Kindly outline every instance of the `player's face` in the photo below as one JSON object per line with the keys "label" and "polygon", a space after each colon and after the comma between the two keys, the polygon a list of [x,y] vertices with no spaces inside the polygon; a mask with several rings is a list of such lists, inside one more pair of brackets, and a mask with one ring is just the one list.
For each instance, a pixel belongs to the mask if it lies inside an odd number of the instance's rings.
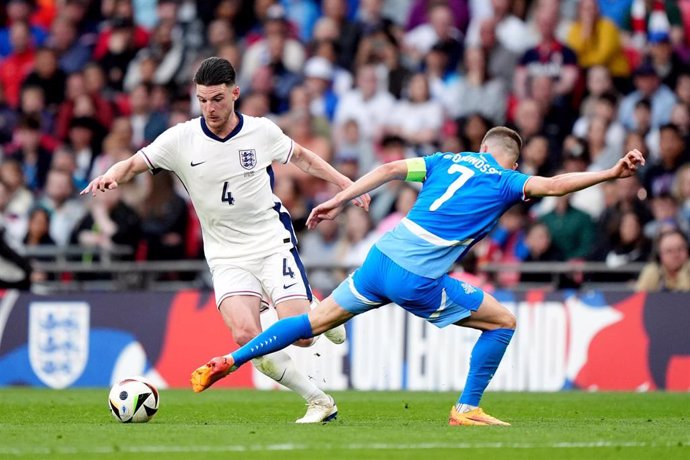
{"label": "player's face", "polygon": [[664,237],[659,244],[659,255],[663,266],[670,272],[674,273],[682,267],[688,259],[688,248],[684,239],[679,235],[675,234],[671,234]]}
{"label": "player's face", "polygon": [[239,96],[240,92],[238,85],[229,86],[224,84],[210,86],[200,85],[196,85],[196,94],[205,120],[208,127],[215,133],[223,132],[227,128],[234,110],[235,102]]}

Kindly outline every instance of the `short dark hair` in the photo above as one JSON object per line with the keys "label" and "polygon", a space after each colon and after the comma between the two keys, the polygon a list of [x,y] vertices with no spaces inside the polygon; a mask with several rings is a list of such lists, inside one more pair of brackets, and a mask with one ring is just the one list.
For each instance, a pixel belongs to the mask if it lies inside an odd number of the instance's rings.
{"label": "short dark hair", "polygon": [[680,129],[676,124],[671,123],[667,123],[662,125],[659,127],[659,132],[666,131],[670,131],[674,132],[677,137],[682,138],[682,133]]}
{"label": "short dark hair", "polygon": [[651,102],[648,98],[643,98],[641,99],[635,103],[635,108],[646,108],[647,110],[651,110]]}
{"label": "short dark hair", "polygon": [[656,242],[658,247],[660,244],[662,239],[672,235],[676,235],[680,236],[687,246],[688,244],[688,239],[686,235],[677,227],[665,229],[658,234]]}
{"label": "short dark hair", "polygon": [[230,86],[235,85],[236,75],[235,69],[229,61],[223,58],[215,57],[210,57],[203,60],[200,66],[194,75],[193,80],[196,85],[211,86],[224,84]]}
{"label": "short dark hair", "polygon": [[402,137],[395,135],[388,134],[384,136],[381,142],[381,148],[396,147],[406,147],[406,141]]}
{"label": "short dark hair", "polygon": [[616,94],[611,91],[607,91],[603,93],[598,97],[598,101],[606,102],[607,103],[615,107],[618,102],[618,98]]}
{"label": "short dark hair", "polygon": [[22,116],[17,125],[18,128],[33,131],[41,131],[41,120],[37,115],[33,114],[29,114]]}
{"label": "short dark hair", "polygon": [[519,155],[523,144],[520,136],[516,131],[504,126],[498,126],[490,129],[485,135],[482,141],[482,144],[493,138],[500,140],[508,151],[512,151],[517,159]]}
{"label": "short dark hair", "polygon": [[111,19],[110,26],[112,30],[133,29],[135,25],[133,20],[130,18],[121,16],[117,16]]}

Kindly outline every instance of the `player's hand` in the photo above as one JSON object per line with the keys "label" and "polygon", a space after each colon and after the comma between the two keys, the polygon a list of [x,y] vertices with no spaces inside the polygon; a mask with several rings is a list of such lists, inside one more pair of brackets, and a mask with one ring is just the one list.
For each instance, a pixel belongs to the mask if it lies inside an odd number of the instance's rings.
{"label": "player's hand", "polygon": [[96,191],[101,190],[99,191],[104,192],[108,190],[112,190],[118,187],[118,183],[113,179],[104,175],[100,175],[89,183],[89,184],[85,189],[80,192],[80,195],[84,195],[90,193],[94,196],[96,195]]}
{"label": "player's hand", "polygon": [[371,200],[370,195],[368,194],[364,194],[352,200],[352,204],[363,209],[363,210],[368,211]]}
{"label": "player's hand", "polygon": [[[335,197],[315,207],[311,212],[306,223],[308,229],[313,230],[318,224],[324,220],[332,220],[343,210],[342,202]],[[367,207],[368,209],[368,202]]]}
{"label": "player's hand", "polygon": [[635,149],[630,151],[612,167],[614,175],[618,178],[625,178],[634,175],[637,171],[638,167],[645,164],[645,160],[643,154],[639,150]]}

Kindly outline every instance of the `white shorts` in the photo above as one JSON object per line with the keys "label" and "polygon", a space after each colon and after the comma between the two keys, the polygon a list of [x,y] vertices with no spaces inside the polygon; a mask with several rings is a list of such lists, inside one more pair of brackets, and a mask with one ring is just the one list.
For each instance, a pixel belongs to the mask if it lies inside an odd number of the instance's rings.
{"label": "white shorts", "polygon": [[288,250],[282,251],[260,259],[239,262],[235,264],[216,265],[211,270],[217,306],[227,297],[236,296],[256,296],[262,300],[262,310],[267,304],[266,298],[270,300],[274,306],[286,300],[301,299],[312,301],[312,294],[304,267],[295,248]]}

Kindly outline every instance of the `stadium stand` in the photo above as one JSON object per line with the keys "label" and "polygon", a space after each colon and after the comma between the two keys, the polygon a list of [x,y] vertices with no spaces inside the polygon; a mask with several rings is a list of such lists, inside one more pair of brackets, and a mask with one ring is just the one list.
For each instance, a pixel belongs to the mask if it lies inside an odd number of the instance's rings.
{"label": "stadium stand", "polygon": [[[108,286],[174,289],[185,286],[208,286],[198,223],[180,183],[173,176],[141,176],[108,199],[80,199],[76,193],[115,162],[135,153],[168,127],[200,114],[190,79],[200,60],[213,55],[229,58],[238,70],[242,113],[271,118],[301,144],[316,151],[347,176],[356,179],[381,162],[445,151],[476,150],[484,132],[498,123],[514,127],[526,141],[519,169],[530,174],[606,169],[629,149],[637,148],[648,156],[637,180],[611,182],[568,198],[535,200],[505,215],[490,237],[474,248],[474,265],[457,270],[498,286],[519,289],[542,284],[554,287],[633,286],[645,262],[653,262],[652,245],[669,229],[690,235],[690,1],[635,0],[622,10],[605,1],[335,0],[161,0],[152,3],[129,0],[7,0],[0,8],[0,226],[6,245],[31,261],[33,290],[52,291]],[[375,191],[369,216],[353,208],[333,227],[307,234],[303,224],[311,208],[333,194],[327,185],[289,165],[275,166],[276,193],[292,214],[315,288],[328,293],[352,266],[356,266],[378,236],[402,217],[418,191],[410,186]],[[117,233],[102,231],[114,223]]]}

